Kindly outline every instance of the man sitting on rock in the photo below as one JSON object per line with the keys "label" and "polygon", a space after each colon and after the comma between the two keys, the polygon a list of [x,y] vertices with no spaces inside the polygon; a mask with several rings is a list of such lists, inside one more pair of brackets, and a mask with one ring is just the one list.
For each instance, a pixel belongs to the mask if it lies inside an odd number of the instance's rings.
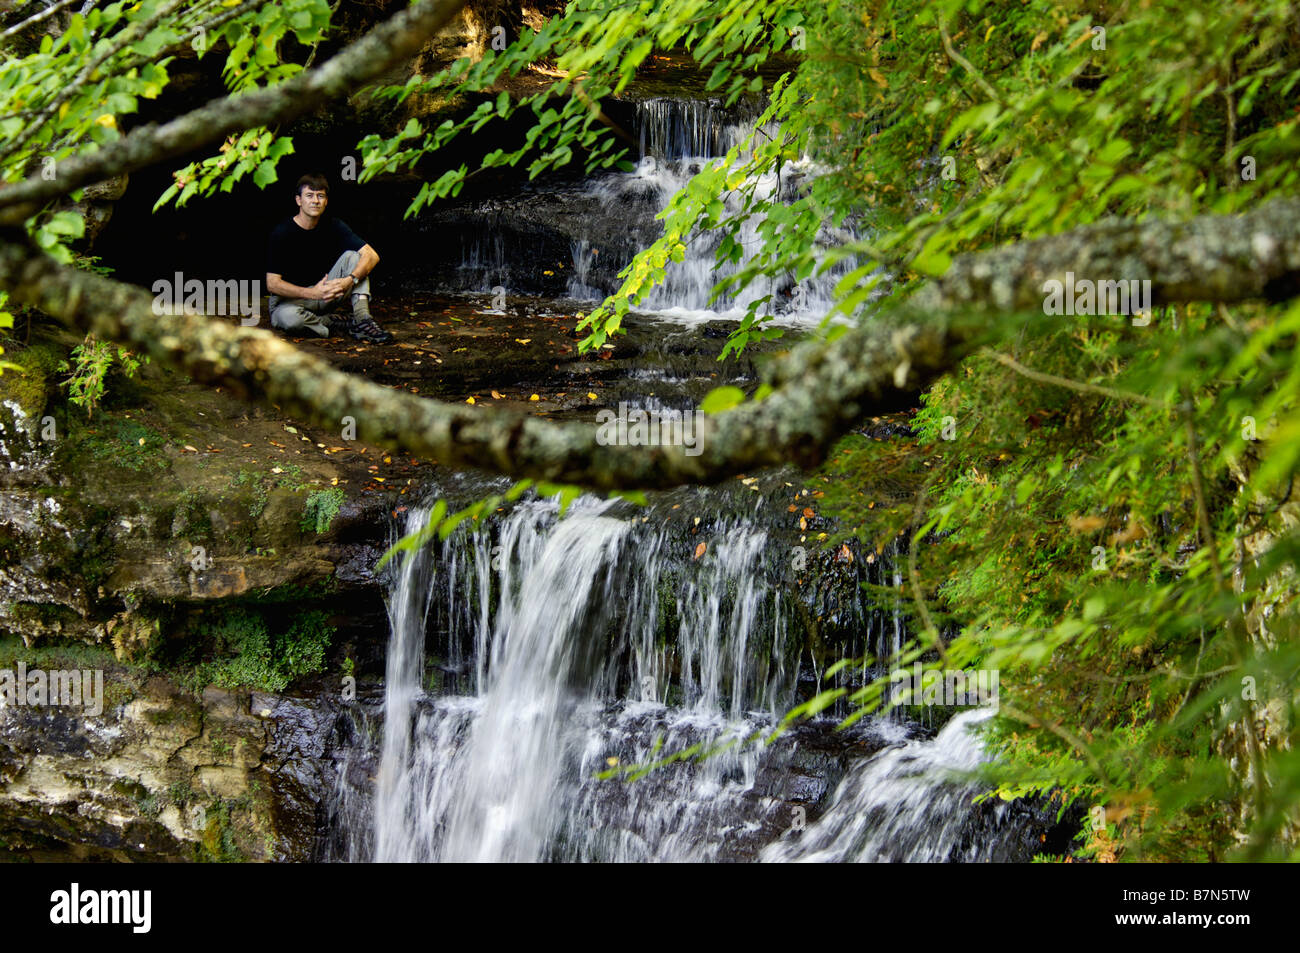
{"label": "man sitting on rock", "polygon": [[393,336],[378,326],[369,313],[369,274],[380,259],[376,252],[339,219],[321,219],[328,201],[328,182],[322,174],[308,174],[298,180],[295,197],[299,213],[276,226],[270,234],[266,282],[272,326],[290,332],[308,331],[327,338],[332,326],[326,315],[350,295],[351,318],[334,320],[335,329],[346,330],[356,340],[379,344],[391,343]]}

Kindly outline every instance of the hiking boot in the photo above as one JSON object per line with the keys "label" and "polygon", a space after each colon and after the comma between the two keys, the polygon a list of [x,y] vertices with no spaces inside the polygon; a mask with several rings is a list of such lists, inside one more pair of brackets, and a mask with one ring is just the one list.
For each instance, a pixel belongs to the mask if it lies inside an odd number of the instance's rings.
{"label": "hiking boot", "polygon": [[395,339],[392,334],[380,328],[372,318],[361,318],[353,317],[348,324],[348,333],[356,340],[374,344],[386,344],[391,342]]}

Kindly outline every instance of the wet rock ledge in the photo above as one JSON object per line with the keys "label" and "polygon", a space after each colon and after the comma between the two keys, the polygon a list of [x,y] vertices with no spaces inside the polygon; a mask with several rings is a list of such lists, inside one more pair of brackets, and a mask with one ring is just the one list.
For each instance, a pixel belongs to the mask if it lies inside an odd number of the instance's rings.
{"label": "wet rock ledge", "polygon": [[[392,541],[394,517],[434,484],[480,499],[483,481],[319,430],[148,364],[130,379],[113,372],[102,405],[89,414],[66,399],[64,362],[80,338],[21,315],[17,340],[4,340],[5,357],[23,369],[0,374],[0,668],[93,669],[105,671],[103,711],[15,705],[0,709],[0,857],[11,859],[308,860],[322,836],[322,807],[333,789],[334,753],[352,735],[356,709],[341,697],[344,677],[354,676],[361,699],[378,694],[387,634],[384,583],[374,565]],[[675,330],[649,324],[596,354],[578,355],[575,314],[521,299],[494,315],[484,299],[420,297],[376,303],[375,314],[398,338],[386,348],[335,338],[299,342],[340,366],[390,386],[451,400],[510,406],[543,416],[594,421],[597,411],[629,399],[690,406],[717,384],[754,382],[751,359],[715,361],[725,337],[707,326]]]}

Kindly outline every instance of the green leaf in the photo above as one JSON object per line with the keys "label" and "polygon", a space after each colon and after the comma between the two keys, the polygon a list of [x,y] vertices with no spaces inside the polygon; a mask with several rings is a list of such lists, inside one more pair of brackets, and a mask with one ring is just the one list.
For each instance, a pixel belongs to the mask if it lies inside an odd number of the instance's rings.
{"label": "green leaf", "polygon": [[267,160],[260,163],[255,170],[253,177],[255,183],[260,188],[264,188],[268,185],[276,181],[278,179],[274,161]]}
{"label": "green leaf", "polygon": [[945,253],[936,251],[932,252],[924,251],[911,262],[913,268],[922,274],[938,277],[944,274],[951,265],[952,261],[951,257]]}
{"label": "green leaf", "polygon": [[707,414],[716,414],[720,413],[744,403],[745,397],[744,391],[737,387],[728,385],[713,389],[705,397],[700,405],[700,412]]}

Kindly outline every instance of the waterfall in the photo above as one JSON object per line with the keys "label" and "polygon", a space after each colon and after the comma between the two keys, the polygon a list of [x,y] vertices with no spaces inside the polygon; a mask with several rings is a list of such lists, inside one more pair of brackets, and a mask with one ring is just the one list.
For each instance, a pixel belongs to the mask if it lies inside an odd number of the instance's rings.
{"label": "waterfall", "polygon": [[[788,809],[755,791],[761,775],[782,772],[792,746],[741,745],[702,761],[674,765],[633,783],[595,778],[612,765],[639,765],[696,744],[721,745],[768,730],[793,700],[794,677],[783,609],[764,572],[766,532],[741,522],[723,524],[700,558],[693,543],[610,513],[612,503],[582,498],[562,520],[553,501],[522,502],[497,522],[495,536],[483,531],[403,556],[392,577],[384,730],[372,808],[365,810],[354,790],[345,794],[354,828],[366,814],[374,819],[368,847],[355,835],[348,857],[389,861],[678,860],[720,858],[762,830],[769,841]],[[441,633],[443,692],[423,691],[425,630],[430,620]],[[406,532],[423,526],[429,510],[415,507],[407,515]],[[663,637],[669,615],[676,632]]]}
{"label": "waterfall", "polygon": [[452,791],[441,858],[460,861],[512,860],[531,861],[543,858],[559,816],[553,806],[564,793],[560,787],[581,735],[563,730],[589,701],[590,686],[573,679],[586,646],[561,634],[579,632],[582,618],[599,607],[591,598],[597,594],[601,601],[618,598],[604,569],[615,561],[628,525],[600,516],[587,516],[559,523],[533,569],[522,582],[518,600],[503,611],[492,646],[492,662],[480,708],[465,744],[465,771]]}
{"label": "waterfall", "polygon": [[[756,131],[757,110],[724,109],[720,102],[659,98],[636,103],[636,122],[640,135],[641,160],[633,173],[606,175],[593,180],[588,190],[608,216],[634,216],[639,208],[655,216],[706,162],[717,160]],[[717,266],[715,254],[720,238],[710,233],[695,236],[687,245],[684,260],[667,264],[665,279],[655,287],[637,309],[679,319],[740,316],[751,302],[770,295],[768,309],[780,324],[804,325],[817,323],[831,309],[833,284],[856,265],[850,260],[839,263],[827,273],[796,282],[792,276],[757,282],[737,295],[728,293],[711,300],[711,290],[720,277],[739,271],[740,265]],[[603,299],[607,292],[593,287],[590,276],[598,253],[605,256],[605,265],[624,264],[640,247],[598,247],[595,233],[574,241],[568,295],[578,299]],[[779,174],[768,174],[750,184],[760,198],[791,201],[805,179],[819,172],[810,160],[803,158],[788,164]],[[738,237],[743,248],[759,248],[761,219],[750,218],[742,227]],[[724,201],[731,212],[740,207],[729,195]],[[772,126],[757,131],[779,136],[779,128]]]}
{"label": "waterfall", "polygon": [[753,127],[758,114],[753,104],[724,109],[720,101],[653,98],[636,102],[636,122],[642,155],[666,159],[698,160],[719,157],[741,142]]}
{"label": "waterfall", "polygon": [[[559,175],[434,209],[425,218],[433,241],[452,246],[452,260],[430,264],[448,291],[485,293],[500,287],[510,296],[524,294],[568,300],[564,307],[582,308],[604,299],[621,287],[620,271],[663,232],[658,216],[697,172],[756,135],[760,141],[781,135],[775,124],[757,126],[761,110],[756,100],[724,106],[721,100],[654,98],[619,104],[639,153],[632,171],[599,171],[582,180]],[[635,308],[636,312],[683,324],[743,316],[749,303],[762,300],[759,311],[780,326],[805,327],[817,325],[832,307],[835,283],[858,265],[850,255],[822,272],[799,279],[793,272],[757,280],[751,286],[712,298],[711,291],[720,278],[738,272],[763,243],[761,215],[744,220],[736,236],[742,250],[742,262],[716,264],[720,233],[695,233],[686,244],[682,260],[667,263],[664,277]],[[751,192],[759,199],[790,204],[804,196],[823,168],[807,156],[800,156],[744,185],[738,191]],[[852,221],[835,227],[828,221],[816,238],[825,254],[856,233]],[[730,213],[741,209],[736,192],[719,196]]]}
{"label": "waterfall", "polygon": [[[998,848],[1002,805],[972,805],[978,790],[947,775],[979,764],[981,749],[968,728],[988,712],[958,713],[933,740],[899,716],[863,719],[846,732],[831,731],[838,717],[789,730],[771,745],[761,743],[803,691],[818,690],[800,666],[804,635],[794,636],[792,602],[799,599],[827,625],[862,633],[867,642],[844,644],[852,652],[896,650],[903,633],[899,609],[859,603],[860,582],[899,582],[892,546],[874,558],[836,563],[843,576],[833,594],[789,595],[783,543],[758,523],[752,496],[730,512],[713,512],[707,536],[694,536],[691,510],[724,509],[717,489],[683,495],[655,510],[581,496],[560,519],[556,500],[525,499],[477,528],[397,558],[390,576],[390,638],[381,728],[364,731],[340,774],[332,811],[337,859],[404,861],[980,860]],[[403,533],[425,526],[429,509],[415,506],[406,513]],[[841,669],[834,685],[872,676],[872,671]],[[669,760],[633,781],[616,774]],[[713,752],[705,759],[670,757],[693,749]]]}
{"label": "waterfall", "polygon": [[[408,810],[412,802],[411,773],[405,767],[410,762],[413,738],[405,726],[409,724],[420,692],[424,663],[424,627],[432,592],[428,561],[408,555],[400,565],[398,580],[389,602],[390,641],[386,661],[385,724],[393,729],[384,732],[382,756],[378,781],[376,822],[377,856],[386,860],[402,850],[404,836],[415,822]],[[415,509],[412,522],[422,526],[428,518],[428,509]]]}
{"label": "waterfall", "polygon": [[[960,779],[960,774],[975,769],[985,756],[973,728],[991,715],[987,710],[971,710],[955,715],[933,740],[912,740],[889,748],[858,764],[842,782],[823,816],[800,833],[793,832],[762,850],[763,861],[842,862],[902,862],[989,861],[997,845],[995,838],[967,836],[980,811],[973,803],[981,789]],[[995,825],[1005,811],[1005,804],[992,807]]]}
{"label": "waterfall", "polygon": [[458,268],[460,287],[487,291],[494,287],[510,287],[512,283],[510,261],[503,237],[499,234],[489,234],[464,241],[461,250],[461,260]]}

